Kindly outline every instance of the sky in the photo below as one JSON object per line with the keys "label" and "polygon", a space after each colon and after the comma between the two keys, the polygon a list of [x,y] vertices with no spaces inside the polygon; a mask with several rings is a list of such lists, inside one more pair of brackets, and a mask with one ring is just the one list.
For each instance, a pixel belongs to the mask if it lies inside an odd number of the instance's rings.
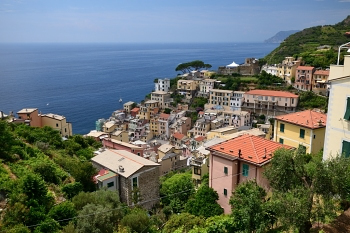
{"label": "sky", "polygon": [[297,30],[319,25],[330,25],[340,22],[350,14],[350,0],[196,0],[61,0],[0,0],[0,43],[14,42],[19,43],[130,43],[181,43],[192,42],[196,43],[207,42],[262,42],[280,31]]}

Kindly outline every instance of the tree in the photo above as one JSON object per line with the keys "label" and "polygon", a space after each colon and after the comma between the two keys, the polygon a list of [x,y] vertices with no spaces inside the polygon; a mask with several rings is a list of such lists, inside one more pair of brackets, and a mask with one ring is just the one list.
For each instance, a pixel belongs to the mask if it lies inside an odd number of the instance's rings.
{"label": "tree", "polygon": [[116,226],[116,222],[113,221],[113,216],[112,211],[109,211],[109,208],[94,204],[87,204],[87,205],[83,207],[82,211],[79,214],[76,228],[77,232],[82,233],[88,232],[95,233],[112,233],[115,226]]}
{"label": "tree", "polygon": [[[321,213],[321,209],[326,212],[331,213],[335,211],[334,205],[328,205],[339,197],[334,180],[331,168],[326,162],[322,162],[322,154],[313,155],[305,154],[305,148],[299,147],[296,151],[281,149],[276,151],[269,165],[266,169],[264,174],[268,179],[273,190],[272,202],[277,204],[274,204],[277,216],[284,228],[289,229],[291,228],[298,229],[300,233],[309,232],[312,225],[311,220],[315,212],[315,208],[318,208],[317,213]],[[339,175],[344,177],[344,171],[339,171]],[[321,198],[321,202],[316,203],[313,201]]]}
{"label": "tree", "polygon": [[172,215],[165,225],[163,231],[165,233],[171,233],[175,232],[178,228],[183,227],[182,231],[180,232],[187,232],[192,229],[196,226],[201,227],[204,225],[204,220],[203,220],[199,217],[192,215],[188,213],[183,213],[179,214],[176,214]]}
{"label": "tree", "polygon": [[265,201],[266,193],[264,189],[257,185],[255,181],[247,181],[247,182],[240,184],[236,189],[231,197],[229,202],[232,208],[232,215],[236,223],[236,227],[240,230],[244,232],[252,232],[256,230],[259,232],[263,232],[267,225],[266,213],[264,209],[264,205]]}
{"label": "tree", "polygon": [[62,191],[64,192],[66,198],[71,199],[80,192],[83,191],[83,187],[81,183],[79,182],[75,182],[73,183],[69,183],[65,185],[62,187]]}
{"label": "tree", "polygon": [[27,195],[28,199],[41,200],[42,200],[46,197],[48,190],[45,183],[42,178],[38,175],[36,174],[30,173],[24,177],[22,181],[21,188],[23,193]]}
{"label": "tree", "polygon": [[[78,215],[77,214],[73,203],[68,201],[66,201],[57,205],[52,208],[51,209],[48,214],[51,218],[59,222],[60,225],[63,226],[67,225],[70,222],[65,219],[69,219],[73,218]],[[60,220],[65,220],[67,221],[58,221]]]}
{"label": "tree", "polygon": [[7,122],[2,120],[0,120],[0,159],[8,160],[12,161],[13,159],[10,152],[11,152],[11,148],[14,143],[15,139],[12,133],[11,132]]}
{"label": "tree", "polygon": [[192,71],[192,70],[196,70],[196,71],[204,68],[209,69],[212,67],[210,64],[206,64],[202,61],[198,60],[195,60],[193,61],[179,64],[175,69],[175,71],[182,71],[184,73],[188,73]]}
{"label": "tree", "polygon": [[122,226],[128,228],[133,232],[147,232],[150,225],[150,219],[148,216],[146,211],[142,209],[138,208],[133,208],[130,213],[123,217],[123,218],[120,223],[121,225]]}
{"label": "tree", "polygon": [[165,108],[164,111],[164,113],[169,114],[170,114],[172,110],[168,108]]}
{"label": "tree", "polygon": [[186,204],[185,209],[185,210],[191,214],[198,216],[202,216],[207,218],[212,216],[219,215],[223,214],[224,212],[220,205],[216,202],[219,199],[216,191],[209,187],[202,184],[194,196],[194,198],[189,200]]}
{"label": "tree", "polygon": [[188,173],[179,173],[174,175],[162,182],[161,186],[160,193],[163,198],[162,199],[162,203],[165,205],[169,205],[172,209],[174,213],[178,213],[182,211],[187,201],[194,191],[194,186],[192,182],[192,176],[191,174],[187,172]]}

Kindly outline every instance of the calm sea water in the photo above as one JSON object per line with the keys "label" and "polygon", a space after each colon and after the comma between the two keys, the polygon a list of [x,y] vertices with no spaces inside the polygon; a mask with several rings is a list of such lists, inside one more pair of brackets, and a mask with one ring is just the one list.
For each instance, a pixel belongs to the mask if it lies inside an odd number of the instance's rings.
{"label": "calm sea water", "polygon": [[124,103],[128,101],[139,102],[144,99],[145,95],[154,89],[153,79],[158,78],[171,78],[176,76],[175,67],[180,63],[195,60],[201,60],[212,65],[214,71],[220,66],[230,64],[233,60],[237,63],[243,63],[246,57],[262,58],[279,45],[277,44],[253,43],[215,43],[204,44],[0,44],[0,110],[7,114],[11,111],[16,112],[23,108],[38,108],[43,113],[54,113],[66,116],[73,125],[73,133],[84,134],[95,128],[95,121],[100,118],[108,118],[114,110],[122,108],[122,103],[117,102],[121,97]]}

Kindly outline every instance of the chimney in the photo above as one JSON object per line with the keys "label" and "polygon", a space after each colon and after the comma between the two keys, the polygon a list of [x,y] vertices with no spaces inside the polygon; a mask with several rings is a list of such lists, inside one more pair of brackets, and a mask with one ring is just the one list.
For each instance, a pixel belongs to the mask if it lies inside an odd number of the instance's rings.
{"label": "chimney", "polygon": [[241,158],[242,154],[241,153],[241,149],[239,149],[238,152],[238,157]]}

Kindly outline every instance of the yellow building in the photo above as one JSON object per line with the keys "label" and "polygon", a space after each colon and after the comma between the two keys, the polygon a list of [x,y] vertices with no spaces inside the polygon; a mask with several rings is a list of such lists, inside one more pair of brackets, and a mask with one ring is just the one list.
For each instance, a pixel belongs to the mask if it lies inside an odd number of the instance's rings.
{"label": "yellow building", "polygon": [[295,77],[296,72],[296,68],[300,65],[300,61],[296,61],[293,57],[285,57],[285,60],[282,61],[282,63],[277,65],[277,75],[290,84],[292,84],[291,79],[293,77]]}
{"label": "yellow building", "polygon": [[123,107],[126,113],[130,113],[131,110],[135,104],[134,102],[130,101],[126,103],[123,105]]}
{"label": "yellow building", "polygon": [[128,131],[118,131],[120,130],[113,132],[110,137],[113,139],[118,140],[122,142],[130,143],[129,142],[129,140]]}
{"label": "yellow building", "polygon": [[274,133],[274,141],[283,144],[294,147],[304,146],[306,150],[306,153],[318,153],[323,147],[324,143],[327,115],[323,113],[311,110],[304,110],[306,111],[292,113],[284,115],[278,116],[275,118]]}
{"label": "yellow building", "polygon": [[69,121],[68,123],[66,119],[64,116],[50,113],[48,114],[42,114],[41,117],[41,122],[42,126],[49,126],[53,128],[54,129],[59,131],[62,137],[68,137],[73,135],[72,129],[72,125]]}
{"label": "yellow building", "polygon": [[331,65],[330,68],[329,80],[330,84],[330,93],[328,107],[327,123],[326,132],[326,137],[324,146],[323,159],[326,160],[339,154],[343,154],[348,157],[350,156],[350,55],[344,55],[344,65]]}

